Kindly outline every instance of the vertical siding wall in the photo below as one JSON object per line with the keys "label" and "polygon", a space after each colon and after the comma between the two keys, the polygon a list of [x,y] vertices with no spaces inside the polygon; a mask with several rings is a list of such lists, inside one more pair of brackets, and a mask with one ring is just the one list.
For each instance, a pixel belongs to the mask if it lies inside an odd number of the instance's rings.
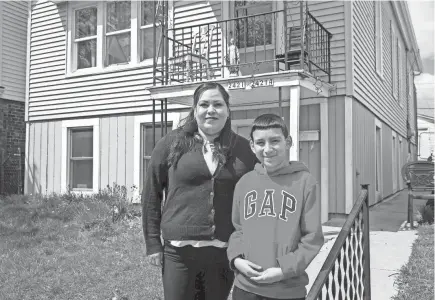
{"label": "vertical siding wall", "polygon": [[[47,194],[60,192],[61,184],[61,166],[62,152],[67,150],[62,148],[62,121],[50,121],[48,122],[37,122],[29,124],[29,140],[27,141],[29,149],[26,161],[27,166],[26,179],[27,193],[40,193]],[[99,186],[103,189],[108,185],[113,186],[113,183],[126,186],[130,193],[133,182],[133,167],[134,163],[133,146],[134,140],[142,137],[134,137],[134,116],[116,116],[104,117],[100,119],[100,169],[96,171],[99,177]]]}
{"label": "vertical siding wall", "polygon": [[[152,85],[152,78],[153,70],[152,65],[132,68],[126,68],[121,70],[108,72],[103,71],[93,74],[79,77],[66,73],[67,33],[67,24],[68,6],[72,4],[66,1],[57,5],[49,1],[37,1],[32,10],[31,30],[30,79],[29,121],[57,119],[103,115],[152,111],[152,105],[148,91],[146,87]],[[179,106],[169,104],[169,109]]]}
{"label": "vertical siding wall", "polygon": [[27,35],[27,25],[28,5],[27,1],[3,1],[0,4],[0,49],[0,86],[5,87],[5,91],[2,97],[5,99],[25,102],[26,74]]}
{"label": "vertical siding wall", "polygon": [[[332,74],[331,79],[332,83],[336,85],[337,89],[335,95],[340,95],[345,94],[345,36],[344,3],[343,1],[308,1],[308,8],[311,14],[333,35],[331,41],[331,70]],[[288,11],[287,15],[288,27],[296,26],[300,26],[300,7],[298,2],[294,1],[288,1],[287,5]]]}
{"label": "vertical siding wall", "polygon": [[401,82],[403,83],[399,90],[399,99],[397,100],[393,97],[392,86],[392,63],[391,26],[393,26],[396,35],[399,39],[402,51],[401,55],[404,67],[407,65],[405,58],[405,48],[391,4],[389,1],[381,1],[382,19],[383,79],[376,72],[375,60],[375,7],[373,1],[356,1],[352,2],[353,14],[353,37],[354,61],[354,81],[355,97],[360,101],[380,119],[403,136],[406,136],[407,102],[407,98],[405,84],[408,84],[405,67],[400,72],[402,78]]}
{"label": "vertical siding wall", "polygon": [[344,96],[340,96],[336,97],[330,97],[328,100],[328,114],[329,130],[328,134],[329,146],[329,213],[345,213],[345,149],[344,145],[345,131],[344,132],[345,123]]}
{"label": "vertical siding wall", "polygon": [[[376,185],[376,156],[375,115],[357,100],[353,100],[353,133],[354,187],[354,195],[355,199],[358,194],[361,190],[361,184],[370,184],[369,189],[369,199],[371,205],[376,203],[375,191]],[[386,124],[382,122],[381,136],[382,150],[381,154],[382,182],[382,198],[387,197],[404,187],[400,171],[402,166],[406,163],[407,153],[407,142],[406,138],[397,134],[396,139],[396,161],[393,161],[392,148],[392,129]],[[393,164],[394,162],[397,170],[396,177],[393,178]],[[396,181],[398,189],[393,191],[393,180]],[[399,147],[399,140],[401,136],[403,146]]]}

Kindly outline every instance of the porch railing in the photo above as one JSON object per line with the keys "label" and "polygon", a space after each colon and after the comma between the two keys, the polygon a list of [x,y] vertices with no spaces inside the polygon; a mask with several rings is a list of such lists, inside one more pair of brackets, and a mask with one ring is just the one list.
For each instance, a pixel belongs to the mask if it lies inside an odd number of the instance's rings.
{"label": "porch railing", "polygon": [[321,71],[330,82],[330,42],[331,34],[307,11],[301,14],[301,24],[297,26],[287,26],[287,16],[286,9],[195,25],[168,29],[160,27],[163,46],[161,42],[155,44],[158,48],[155,52],[159,57],[163,57],[162,65],[155,59],[155,68],[161,70],[155,81],[164,84],[169,84],[176,82],[200,81],[209,79],[226,78],[292,69],[304,69],[311,72]]}
{"label": "porch railing", "polygon": [[362,185],[362,190],[335,242],[307,296],[306,300],[323,299],[363,299],[367,300],[371,299],[370,284],[370,246],[368,185]]}
{"label": "porch railing", "polygon": [[322,73],[328,76],[328,82],[332,81],[331,80],[331,55],[330,46],[332,35],[308,10],[307,13],[307,24],[306,37],[308,52],[309,72],[313,72],[320,71],[320,73],[315,75],[321,75]]}

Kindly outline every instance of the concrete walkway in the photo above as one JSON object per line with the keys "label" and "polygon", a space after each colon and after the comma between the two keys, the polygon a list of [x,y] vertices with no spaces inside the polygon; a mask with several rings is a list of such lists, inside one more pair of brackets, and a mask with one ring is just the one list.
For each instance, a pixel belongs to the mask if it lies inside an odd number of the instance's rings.
{"label": "concrete walkway", "polygon": [[[391,197],[376,205],[370,208],[369,220],[370,224],[371,283],[371,299],[388,300],[398,292],[394,282],[402,266],[408,262],[411,252],[413,243],[417,237],[416,230],[403,230],[404,223],[407,219],[407,190],[403,190]],[[309,290],[321,268],[338,235],[344,220],[332,220],[327,222],[323,228],[326,242],[317,256],[310,265],[307,270],[310,280],[310,284],[306,287]],[[418,211],[418,207],[425,204],[425,200],[414,200],[414,212]]]}

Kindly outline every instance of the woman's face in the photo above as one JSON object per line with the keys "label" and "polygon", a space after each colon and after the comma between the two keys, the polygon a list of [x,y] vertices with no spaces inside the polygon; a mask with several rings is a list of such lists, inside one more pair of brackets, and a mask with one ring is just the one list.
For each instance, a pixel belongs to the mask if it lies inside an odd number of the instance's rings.
{"label": "woman's face", "polygon": [[226,121],[229,116],[229,109],[224,100],[224,99],[219,90],[215,89],[211,89],[204,91],[200,97],[194,112],[195,116],[199,129],[203,132],[208,135],[214,135],[219,134],[225,125]]}

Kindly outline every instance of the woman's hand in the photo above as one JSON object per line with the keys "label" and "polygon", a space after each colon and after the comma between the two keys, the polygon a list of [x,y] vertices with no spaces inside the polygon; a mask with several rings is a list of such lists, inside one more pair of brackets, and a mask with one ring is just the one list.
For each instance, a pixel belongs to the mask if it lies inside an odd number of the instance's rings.
{"label": "woman's hand", "polygon": [[161,252],[157,252],[159,253],[156,253],[149,255],[149,258],[150,262],[152,265],[161,267],[163,262],[162,257],[163,259],[163,253]]}
{"label": "woman's hand", "polygon": [[251,277],[250,279],[259,283],[272,283],[280,281],[284,279],[284,275],[281,268],[277,267],[273,267],[267,269],[258,276],[254,277]]}
{"label": "woman's hand", "polygon": [[254,276],[260,276],[261,274],[262,267],[255,264],[248,260],[239,257],[234,260],[234,265],[241,273],[250,278]]}

